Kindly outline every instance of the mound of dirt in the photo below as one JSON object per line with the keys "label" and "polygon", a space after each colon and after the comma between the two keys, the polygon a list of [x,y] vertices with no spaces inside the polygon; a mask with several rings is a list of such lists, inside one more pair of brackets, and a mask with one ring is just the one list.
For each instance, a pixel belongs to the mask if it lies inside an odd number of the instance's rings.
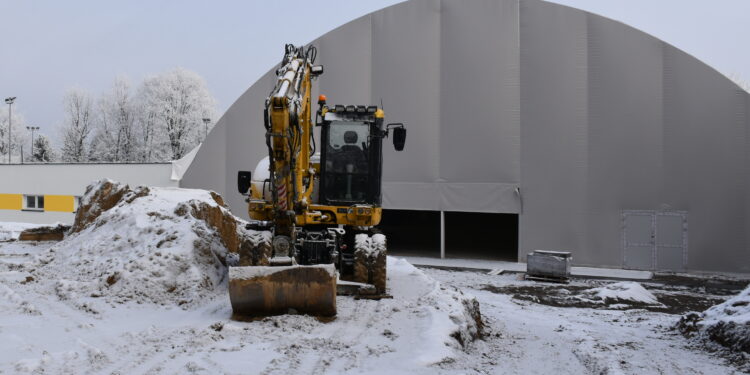
{"label": "mound of dirt", "polygon": [[653,294],[637,282],[626,281],[622,282],[607,282],[601,281],[593,283],[597,287],[592,287],[592,283],[580,284],[564,284],[552,285],[548,283],[530,283],[498,287],[491,285],[485,285],[482,289],[495,293],[512,295],[513,299],[557,307],[589,308],[600,309],[614,309],[618,310],[641,309],[663,312],[669,311],[671,307],[665,305]]}
{"label": "mound of dirt", "polygon": [[224,205],[221,197],[212,192],[191,189],[138,187],[134,189],[110,180],[103,180],[88,187],[70,234],[62,241],[37,258],[39,265],[34,272],[37,279],[59,280],[54,290],[61,299],[76,300],[80,297],[101,297],[110,302],[122,303],[127,301],[188,306],[204,298],[226,279],[227,254],[236,251],[240,245],[238,238],[248,241],[255,241],[254,233],[243,228]]}
{"label": "mound of dirt", "polygon": [[746,370],[750,370],[750,285],[740,293],[720,304],[713,306],[701,313],[694,312],[684,315],[675,327],[685,335],[702,343],[710,348],[724,351],[734,360],[744,364]]}
{"label": "mound of dirt", "polygon": [[102,180],[88,186],[77,210],[73,226],[70,232],[75,233],[79,232],[98,218],[104,212],[110,209],[120,202],[125,195],[129,194],[128,200],[132,202],[136,197],[148,194],[148,188],[143,187],[138,189],[137,193],[133,192],[128,185],[120,184],[111,180]]}
{"label": "mound of dirt", "polygon": [[64,237],[65,233],[72,227],[60,224],[59,224],[53,227],[49,226],[44,226],[27,229],[20,233],[18,240],[21,241],[61,241]]}

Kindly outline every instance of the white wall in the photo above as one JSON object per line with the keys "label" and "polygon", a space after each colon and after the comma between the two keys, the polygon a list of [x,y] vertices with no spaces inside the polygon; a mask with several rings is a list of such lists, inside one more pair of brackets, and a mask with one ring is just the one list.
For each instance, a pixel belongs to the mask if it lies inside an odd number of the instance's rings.
{"label": "white wall", "polygon": [[[170,179],[172,170],[172,163],[160,163],[158,164],[22,164],[0,165],[0,194],[61,195],[82,196],[87,185],[94,181],[105,178],[135,186],[141,185],[165,187],[179,187],[179,181]],[[74,214],[61,212],[36,212],[0,209],[0,222],[23,222],[45,224],[60,222],[69,224],[73,222]]]}

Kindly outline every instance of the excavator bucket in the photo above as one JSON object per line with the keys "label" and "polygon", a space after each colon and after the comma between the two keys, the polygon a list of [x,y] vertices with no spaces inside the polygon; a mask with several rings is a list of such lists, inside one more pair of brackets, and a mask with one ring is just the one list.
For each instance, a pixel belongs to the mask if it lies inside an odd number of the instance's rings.
{"label": "excavator bucket", "polygon": [[229,267],[229,291],[232,308],[234,313],[241,316],[254,317],[285,314],[294,311],[300,313],[318,316],[329,317],[336,315],[336,271],[333,264],[326,265],[300,266],[261,266]]}

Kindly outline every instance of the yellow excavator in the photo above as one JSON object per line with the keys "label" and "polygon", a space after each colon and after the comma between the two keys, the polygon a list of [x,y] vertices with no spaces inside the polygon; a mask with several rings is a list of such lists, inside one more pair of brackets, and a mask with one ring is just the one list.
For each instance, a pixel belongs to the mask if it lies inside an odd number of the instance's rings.
{"label": "yellow excavator", "polygon": [[[400,123],[384,125],[384,111],[377,106],[353,105],[328,105],[324,95],[319,95],[317,112],[311,107],[312,81],[323,73],[323,67],[315,64],[317,52],[315,46],[297,47],[288,43],[277,74],[276,84],[266,100],[263,118],[268,156],[260,162],[254,172],[238,171],[238,191],[247,197],[249,215],[251,219],[248,229],[268,231],[268,235],[248,246],[241,246],[238,266],[229,268],[229,292],[233,313],[242,316],[265,316],[294,312],[322,316],[335,316],[337,291],[351,293],[363,298],[380,298],[386,296],[386,241],[376,228],[381,219],[382,141],[391,134],[396,151],[403,151],[407,129]],[[320,128],[320,152],[317,154],[313,126]]]}

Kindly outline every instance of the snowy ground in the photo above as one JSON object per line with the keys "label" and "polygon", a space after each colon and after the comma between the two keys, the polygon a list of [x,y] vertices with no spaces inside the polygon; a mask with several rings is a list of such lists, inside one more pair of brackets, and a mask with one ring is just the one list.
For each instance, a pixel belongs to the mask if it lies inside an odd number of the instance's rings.
{"label": "snowy ground", "polygon": [[22,223],[10,222],[4,222],[0,224],[0,242],[8,241],[10,240],[17,239],[21,232],[26,229],[36,227],[40,225],[36,224]]}
{"label": "snowy ground", "polygon": [[[300,373],[382,373],[461,374],[470,373],[569,374],[729,374],[737,370],[725,360],[692,347],[688,340],[672,329],[681,314],[690,309],[704,309],[738,292],[728,287],[687,286],[674,282],[631,283],[600,280],[577,280],[567,286],[521,281],[515,274],[491,276],[482,273],[432,269],[416,272],[406,263],[391,259],[391,282],[395,299],[374,301],[338,298],[339,316],[331,323],[304,316],[282,316],[247,322],[233,321],[227,296],[220,289],[189,310],[134,301],[122,304],[101,303],[91,296],[72,300],[63,298],[52,280],[30,280],[29,266],[36,255],[49,248],[50,244],[29,244],[0,241],[0,341],[0,373],[190,374],[245,373],[283,374]],[[430,277],[444,285],[454,286],[478,298],[486,325],[484,339],[470,344],[466,350],[444,343],[441,330],[451,325],[428,304],[431,291]]]}
{"label": "snowy ground", "polygon": [[[257,373],[276,374],[299,373],[382,373],[384,367],[395,373],[433,373],[435,366],[458,361],[464,354],[459,341],[450,336],[465,322],[460,299],[405,261],[393,259],[389,262],[393,299],[374,301],[341,297],[338,301],[338,315],[334,321],[324,322],[308,316],[282,316],[253,321],[233,321],[225,287],[188,308],[168,307],[139,300],[112,303],[103,298],[79,295],[74,300],[55,281],[33,279],[30,267],[36,255],[44,253],[52,244],[30,244],[11,242],[0,245],[0,336],[0,373],[111,374]],[[470,337],[464,336],[461,340],[469,343]]]}
{"label": "snowy ground", "polygon": [[[722,358],[706,353],[672,329],[682,313],[694,309],[702,310],[727,298],[729,294],[738,292],[737,288],[708,288],[704,285],[688,286],[670,283],[640,283],[660,301],[658,305],[649,305],[636,301],[644,296],[622,285],[625,283],[603,280],[576,280],[568,286],[519,280],[518,275],[491,276],[474,272],[449,271],[434,269],[426,273],[444,284],[455,286],[476,296],[479,301],[485,321],[491,332],[485,340],[477,343],[473,352],[466,355],[466,368],[479,373],[560,374],[723,374],[740,373],[735,367]],[[594,298],[605,285],[616,286],[603,294],[610,295],[619,288],[623,297],[630,295],[634,300],[601,302]]]}

